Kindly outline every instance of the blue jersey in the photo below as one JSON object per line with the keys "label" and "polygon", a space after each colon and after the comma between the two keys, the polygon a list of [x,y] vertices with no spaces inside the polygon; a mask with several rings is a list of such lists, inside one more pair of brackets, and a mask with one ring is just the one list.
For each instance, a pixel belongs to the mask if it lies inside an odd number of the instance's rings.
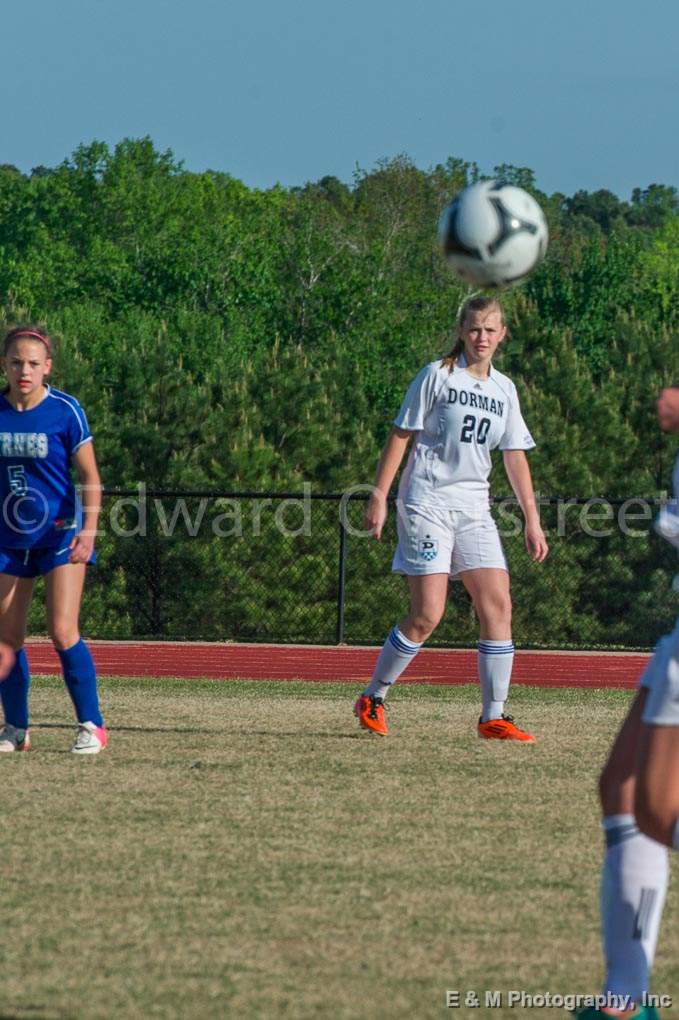
{"label": "blue jersey", "polygon": [[47,394],[37,406],[23,411],[16,410],[4,395],[0,395],[0,548],[56,547],[64,539],[65,533],[81,527],[82,512],[71,474],[71,460],[74,453],[92,438],[84,411],[75,398],[48,386]]}

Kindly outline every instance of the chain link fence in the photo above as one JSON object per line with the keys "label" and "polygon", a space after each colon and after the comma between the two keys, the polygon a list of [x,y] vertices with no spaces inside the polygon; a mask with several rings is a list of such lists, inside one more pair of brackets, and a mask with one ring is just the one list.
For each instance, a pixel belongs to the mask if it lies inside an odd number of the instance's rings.
{"label": "chain link fence", "polygon": [[[379,644],[408,606],[407,581],[389,570],[397,539],[393,502],[381,542],[364,534],[361,522],[367,496],[364,491],[346,494],[283,493],[151,492],[141,486],[136,491],[108,490],[97,545],[98,566],[90,571],[82,616],[83,631],[90,637],[128,640],[141,638],[327,644]],[[660,499],[543,499],[541,516],[552,549],[544,565],[534,564],[526,553],[518,507],[513,499],[495,499],[493,508],[510,564],[514,610],[514,641],[522,647],[579,648],[647,648],[673,624],[678,603],[671,586],[677,556],[651,529]],[[462,583],[452,583],[445,618],[429,641],[429,646],[473,646],[477,639],[477,619]],[[34,634],[46,629],[40,599],[34,600],[29,626]]]}

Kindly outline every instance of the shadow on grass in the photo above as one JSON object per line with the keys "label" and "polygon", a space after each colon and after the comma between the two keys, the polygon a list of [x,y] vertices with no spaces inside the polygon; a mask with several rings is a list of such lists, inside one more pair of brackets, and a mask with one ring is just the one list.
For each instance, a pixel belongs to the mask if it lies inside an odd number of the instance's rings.
{"label": "shadow on grass", "polygon": [[314,738],[347,739],[352,740],[359,739],[370,736],[359,732],[353,733],[348,733],[324,731],[309,731],[301,729],[294,731],[289,731],[279,730],[273,731],[249,729],[237,732],[245,734],[259,736],[284,737],[297,737]]}
{"label": "shadow on grass", "polygon": [[[161,727],[139,726],[106,726],[108,733],[157,733],[218,734],[230,732],[220,729],[216,730],[203,727]],[[30,723],[31,730],[74,730],[77,724],[73,723]],[[0,1020],[4,1020],[1,1013]]]}
{"label": "shadow on grass", "polygon": [[67,1020],[74,1014],[63,1012],[55,1012],[54,1010],[41,1007],[35,1007],[28,1004],[18,1008],[18,1012],[10,1012],[4,1011],[0,1012],[0,1020]]}
{"label": "shadow on grass", "polygon": [[[360,731],[348,733],[325,731],[309,731],[302,729],[294,731],[277,730],[271,731],[246,728],[236,730],[232,729],[212,729],[208,727],[161,727],[139,726],[107,726],[108,734],[123,733],[140,733],[149,734],[158,733],[195,734],[231,736],[236,735],[241,736],[246,735],[280,737],[312,737],[338,739],[373,739],[376,735]],[[31,723],[31,730],[67,730],[72,731],[76,724],[59,723]],[[5,1020],[1,1013],[0,1020]]]}

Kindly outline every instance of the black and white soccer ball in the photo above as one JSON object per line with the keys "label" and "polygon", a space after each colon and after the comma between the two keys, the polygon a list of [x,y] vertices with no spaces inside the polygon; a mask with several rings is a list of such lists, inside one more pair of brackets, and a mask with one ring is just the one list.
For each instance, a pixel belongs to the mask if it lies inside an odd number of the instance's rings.
{"label": "black and white soccer ball", "polygon": [[439,222],[439,239],[446,260],[457,275],[470,284],[482,287],[497,287],[508,286],[525,278],[538,264],[546,252],[548,241],[548,229],[542,209],[533,197],[521,188],[493,180],[484,180],[468,186],[443,210]]}

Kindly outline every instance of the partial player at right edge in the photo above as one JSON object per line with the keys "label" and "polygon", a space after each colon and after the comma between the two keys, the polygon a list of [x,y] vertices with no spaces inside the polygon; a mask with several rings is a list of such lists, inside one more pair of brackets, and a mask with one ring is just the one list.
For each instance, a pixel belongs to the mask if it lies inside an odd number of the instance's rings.
{"label": "partial player at right edge", "polygon": [[[679,851],[679,618],[673,631],[661,639],[640,681],[640,688],[612,748],[599,784],[606,846],[601,879],[602,942],[606,964],[604,991],[613,1005],[600,1009],[589,1007],[575,1014],[583,1020],[614,1016],[632,1017],[636,1020],[652,1020],[660,1015],[649,1001],[650,976],[668,882],[668,847]],[[673,502],[661,512],[656,522],[656,530],[679,549],[679,456],[673,469]],[[663,431],[679,433],[679,386],[662,391],[657,403],[658,421]],[[626,1001],[636,1004],[631,1008],[616,1008]]]}

